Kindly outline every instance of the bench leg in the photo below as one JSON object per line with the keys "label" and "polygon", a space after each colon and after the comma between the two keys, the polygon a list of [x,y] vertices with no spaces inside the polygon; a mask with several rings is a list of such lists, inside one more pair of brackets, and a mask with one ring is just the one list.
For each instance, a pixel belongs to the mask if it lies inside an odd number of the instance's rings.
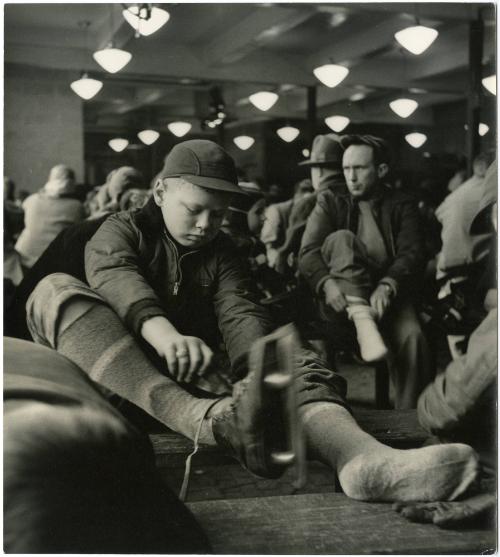
{"label": "bench leg", "polygon": [[386,361],[380,361],[375,366],[375,399],[376,407],[380,409],[390,409],[389,388],[390,381],[389,377],[389,373]]}

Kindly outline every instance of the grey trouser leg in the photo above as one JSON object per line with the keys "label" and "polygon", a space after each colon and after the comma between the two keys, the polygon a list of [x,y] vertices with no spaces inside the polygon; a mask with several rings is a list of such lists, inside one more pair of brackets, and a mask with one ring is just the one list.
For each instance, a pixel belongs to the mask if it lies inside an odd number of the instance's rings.
{"label": "grey trouser leg", "polygon": [[368,300],[374,287],[373,280],[370,271],[373,263],[367,253],[364,244],[357,238],[355,234],[347,230],[339,230],[327,236],[322,246],[321,252],[324,260],[329,269],[331,275],[335,280],[344,294],[347,295],[360,297]]}
{"label": "grey trouser leg", "polygon": [[433,380],[435,372],[428,344],[419,322],[415,309],[409,301],[401,300],[396,300],[384,317],[381,327],[384,337],[390,348],[389,369],[395,389],[395,408],[400,409],[407,409],[416,408],[419,395],[428,384]]}

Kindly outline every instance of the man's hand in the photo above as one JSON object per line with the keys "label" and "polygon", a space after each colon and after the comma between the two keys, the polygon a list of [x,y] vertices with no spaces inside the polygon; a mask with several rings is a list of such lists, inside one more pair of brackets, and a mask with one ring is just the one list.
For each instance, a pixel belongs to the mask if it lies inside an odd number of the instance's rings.
{"label": "man's hand", "polygon": [[323,285],[323,289],[325,296],[325,300],[326,304],[339,313],[344,311],[347,307],[347,300],[335,281],[330,277]]}
{"label": "man's hand", "polygon": [[383,284],[379,284],[373,292],[370,298],[370,305],[375,311],[379,320],[383,317],[391,302],[391,297],[392,289],[387,285]]}
{"label": "man's hand", "polygon": [[160,356],[164,357],[167,363],[170,374],[175,377],[178,381],[188,383],[192,381],[195,375],[202,375],[208,367],[213,357],[213,351],[199,338],[191,336],[184,336],[179,333],[175,333],[165,337],[157,350]]}
{"label": "man's hand", "polygon": [[164,316],[155,316],[144,322],[141,331],[141,335],[156,351],[161,357],[165,358],[170,374],[180,382],[191,382],[195,374],[202,375],[207,369],[213,357],[213,351],[200,338],[180,334],[174,326]]}

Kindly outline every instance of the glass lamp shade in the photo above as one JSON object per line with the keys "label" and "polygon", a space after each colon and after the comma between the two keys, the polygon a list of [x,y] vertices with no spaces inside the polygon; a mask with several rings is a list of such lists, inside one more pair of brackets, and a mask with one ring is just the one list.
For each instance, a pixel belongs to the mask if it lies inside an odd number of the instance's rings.
{"label": "glass lamp shade", "polygon": [[483,85],[491,94],[496,95],[496,75],[492,75],[482,79],[482,83]]}
{"label": "glass lamp shade", "polygon": [[328,117],[324,120],[328,127],[335,132],[340,132],[344,130],[348,125],[350,123],[350,119],[347,117],[339,115],[335,115]]}
{"label": "glass lamp shade", "polygon": [[487,124],[483,123],[479,123],[478,130],[479,135],[482,136],[486,135],[487,134],[489,130],[489,126]]}
{"label": "glass lamp shade", "polygon": [[192,126],[191,124],[187,122],[178,121],[174,122],[168,124],[168,128],[171,133],[177,137],[183,137],[191,130]]}
{"label": "glass lamp shade", "polygon": [[314,69],[313,72],[317,79],[321,82],[328,87],[332,88],[340,84],[347,76],[349,72],[349,69],[343,66],[332,64],[328,64],[321,66]]}
{"label": "glass lamp shade", "polygon": [[103,82],[95,79],[89,78],[87,74],[83,74],[81,78],[72,82],[70,85],[71,89],[79,96],[85,100],[89,100],[95,96],[99,92],[103,86]]}
{"label": "glass lamp shade", "polygon": [[266,111],[270,109],[277,101],[279,97],[277,93],[262,91],[253,94],[249,96],[250,102],[257,108],[262,111]]}
{"label": "glass lamp shade", "polygon": [[152,6],[149,19],[143,19],[146,15],[146,8],[139,8],[139,6],[132,6],[122,11],[123,16],[128,23],[141,35],[148,36],[156,32],[169,20],[170,16],[166,10]]}
{"label": "glass lamp shade", "polygon": [[255,143],[255,139],[253,137],[245,135],[241,135],[234,138],[233,141],[238,148],[242,150],[246,150],[250,148]]}
{"label": "glass lamp shade", "polygon": [[410,116],[417,108],[419,104],[414,100],[405,98],[401,98],[390,102],[390,107],[398,116],[402,118],[406,118]]}
{"label": "glass lamp shade", "polygon": [[416,55],[419,55],[429,48],[432,43],[434,42],[438,35],[438,31],[432,28],[419,25],[406,28],[394,34],[394,36],[400,45],[410,52]]}
{"label": "glass lamp shade", "polygon": [[126,51],[109,46],[106,48],[93,53],[93,57],[98,64],[106,71],[113,74],[118,72],[126,66],[132,58],[132,54]]}
{"label": "glass lamp shade", "polygon": [[141,131],[137,134],[139,138],[143,143],[147,145],[151,145],[158,139],[160,134],[156,130],[146,129]]}
{"label": "glass lamp shade", "polygon": [[426,142],[427,138],[425,134],[417,132],[416,132],[405,135],[405,139],[411,146],[415,148],[419,148]]}
{"label": "glass lamp shade", "polygon": [[277,130],[276,132],[280,138],[284,141],[289,143],[290,142],[294,141],[298,136],[300,134],[300,130],[294,127],[290,126],[286,126]]}
{"label": "glass lamp shade", "polygon": [[129,142],[127,139],[119,138],[114,138],[109,141],[108,144],[112,150],[116,152],[120,152],[127,148]]}

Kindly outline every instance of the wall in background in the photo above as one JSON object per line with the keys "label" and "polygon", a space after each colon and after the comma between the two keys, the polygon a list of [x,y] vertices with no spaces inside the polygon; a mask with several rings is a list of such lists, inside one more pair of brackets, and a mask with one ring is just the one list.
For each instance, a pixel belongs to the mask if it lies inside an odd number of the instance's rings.
{"label": "wall in background", "polygon": [[70,89],[68,81],[60,80],[60,74],[55,77],[51,73],[23,67],[22,72],[15,69],[6,70],[4,84],[4,175],[11,177],[15,182],[17,191],[24,189],[33,192],[39,189],[45,182],[51,167],[59,163],[66,164],[75,170],[78,182],[83,180],[83,125],[82,102]]}

